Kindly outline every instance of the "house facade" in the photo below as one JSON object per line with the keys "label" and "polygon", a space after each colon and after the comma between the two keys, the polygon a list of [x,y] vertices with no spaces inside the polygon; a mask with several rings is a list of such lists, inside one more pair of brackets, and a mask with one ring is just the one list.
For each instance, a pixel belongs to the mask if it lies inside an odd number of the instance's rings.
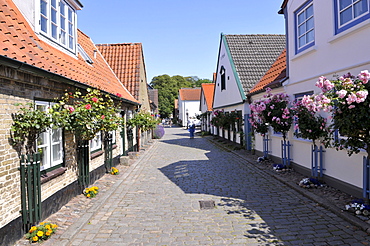
{"label": "house facade", "polygon": [[212,132],[217,135],[238,143],[243,144],[244,137],[249,135],[245,123],[243,127],[242,119],[250,112],[247,96],[250,90],[262,77],[274,62],[281,52],[285,47],[285,35],[265,34],[239,35],[229,35],[221,34],[220,44],[216,72],[215,86],[213,104],[213,111],[221,111],[227,114],[236,113],[239,117],[238,122],[227,127],[217,127],[213,126]]}
{"label": "house facade", "polygon": [[[1,7],[0,14],[0,40],[1,44],[0,57],[0,138],[1,145],[0,154],[0,205],[0,245],[9,245],[24,235],[30,225],[35,224],[57,211],[72,198],[82,192],[82,187],[90,184],[106,173],[106,143],[101,132],[88,143],[89,147],[85,156],[87,163],[84,167],[86,183],[81,184],[81,170],[77,158],[79,152],[75,137],[72,133],[61,129],[49,129],[40,136],[35,144],[37,149],[41,151],[42,155],[40,171],[40,185],[34,188],[40,196],[40,200],[36,203],[33,211],[40,211],[39,218],[32,218],[26,214],[30,212],[30,204],[22,198],[26,194],[31,199],[36,199],[29,193],[25,194],[21,186],[20,154],[11,144],[11,127],[13,123],[12,115],[20,112],[17,103],[34,103],[39,108],[47,108],[52,106],[56,98],[60,98],[67,91],[71,92],[78,90],[83,93],[88,89],[98,88],[103,94],[110,95],[122,117],[127,117],[135,112],[140,106],[140,102],[134,98],[115,75],[90,38],[77,28],[77,11],[83,8],[78,0],[42,0],[38,1],[0,0]],[[122,134],[122,129],[112,133],[112,158],[115,166],[118,162],[119,157],[127,151],[129,142],[134,145],[134,139],[127,140],[127,134]],[[24,209],[23,205],[28,205],[28,210]]]}
{"label": "house facade", "polygon": [[195,121],[200,114],[201,114],[200,107],[200,95],[201,89],[199,88],[181,88],[179,91],[178,102],[179,120],[179,124],[184,127],[187,127],[190,122]]}
{"label": "house facade", "polygon": [[[289,95],[292,101],[298,100],[305,95],[317,94],[321,90],[314,85],[320,76],[324,76],[329,79],[335,79],[349,72],[355,76],[364,70],[368,70],[370,66],[370,52],[368,48],[367,39],[370,35],[370,0],[356,1],[346,1],[334,0],[330,1],[310,0],[287,0],[282,3],[280,13],[284,15],[286,24],[287,52],[286,58],[287,64],[287,79],[282,84],[283,91]],[[369,182],[369,177],[364,175],[363,158],[366,154],[365,150],[348,158],[346,150],[325,149],[322,155],[322,168],[323,178],[326,183],[357,197],[362,197],[364,184]],[[312,170],[311,163],[311,141],[295,137],[293,128],[288,135],[291,145],[290,150],[293,167],[297,170],[309,176]],[[271,132],[270,137],[270,154],[273,158],[281,156],[281,146],[275,139],[275,134]],[[256,139],[256,146],[262,152],[261,139]],[[254,98],[259,97],[254,94]],[[327,117],[324,113],[322,116]]]}
{"label": "house facade", "polygon": [[213,83],[203,83],[201,86],[200,106],[201,116],[202,114],[201,121],[201,130],[213,134],[213,127],[211,127],[211,121],[212,113],[213,109],[212,108],[214,92],[215,84]]}

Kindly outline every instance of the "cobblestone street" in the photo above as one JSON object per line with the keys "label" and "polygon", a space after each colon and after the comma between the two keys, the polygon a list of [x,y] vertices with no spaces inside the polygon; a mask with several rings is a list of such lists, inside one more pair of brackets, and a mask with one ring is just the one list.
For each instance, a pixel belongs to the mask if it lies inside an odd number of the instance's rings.
{"label": "cobblestone street", "polygon": [[[164,138],[157,141],[127,168],[118,166],[122,172],[119,176],[106,175],[96,183],[102,188],[97,197],[88,201],[82,195],[75,199],[62,210],[49,218],[54,223],[63,224],[56,234],[42,245],[145,245],[298,245],[369,245],[370,236],[321,206],[263,172],[242,158],[215,145],[206,138],[197,136],[193,139],[189,138],[187,131],[181,128],[173,127],[167,129]],[[25,240],[21,240],[17,245],[25,245]]]}

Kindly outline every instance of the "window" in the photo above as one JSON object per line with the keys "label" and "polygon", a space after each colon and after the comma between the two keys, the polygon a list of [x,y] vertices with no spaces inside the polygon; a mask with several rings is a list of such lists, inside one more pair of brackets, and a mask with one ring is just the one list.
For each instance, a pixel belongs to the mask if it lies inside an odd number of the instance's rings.
{"label": "window", "polygon": [[[37,140],[36,145],[37,149],[41,154],[41,160],[40,169],[43,170],[50,168],[63,163],[63,139],[62,128],[56,129],[50,129],[42,133]],[[36,108],[40,110],[45,111],[51,106],[51,102],[36,101]]]}
{"label": "window", "polygon": [[40,18],[39,22],[40,28],[42,34],[66,48],[73,51],[75,50],[76,36],[75,34],[76,32],[75,10],[70,7],[64,0],[40,0]]}
{"label": "window", "polygon": [[222,65],[220,70],[221,80],[221,91],[226,89],[226,71],[224,67]]}
{"label": "window", "polygon": [[90,140],[90,152],[95,152],[101,150],[102,150],[102,136],[101,132],[98,132],[94,138],[95,139]]}
{"label": "window", "polygon": [[313,5],[312,0],[307,2],[302,6],[295,12],[295,23],[296,31],[295,29],[296,39],[296,53],[298,53],[314,45],[315,40],[314,29],[314,16]]}
{"label": "window", "polygon": [[370,18],[369,5],[369,0],[334,0],[335,16],[335,30],[337,34],[354,26],[364,21],[365,20]]}

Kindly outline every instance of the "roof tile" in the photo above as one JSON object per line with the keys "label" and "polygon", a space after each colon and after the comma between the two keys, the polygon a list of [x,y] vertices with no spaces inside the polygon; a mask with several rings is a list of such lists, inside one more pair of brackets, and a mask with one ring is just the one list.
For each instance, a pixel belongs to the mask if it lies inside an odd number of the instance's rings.
{"label": "roof tile", "polygon": [[179,91],[179,98],[183,101],[200,101],[200,98],[201,88],[181,88]]}
{"label": "roof tile", "polygon": [[252,93],[254,94],[263,91],[266,87],[271,86],[278,85],[286,76],[286,49],[284,49],[274,63],[261,79],[250,91],[251,95]]}
{"label": "roof tile", "polygon": [[110,65],[118,77],[130,92],[136,99],[139,99],[140,73],[140,67],[142,59],[142,43],[118,43],[116,44],[98,44],[97,46],[102,54]]}
{"label": "roof tile", "polygon": [[214,92],[215,84],[213,83],[203,83],[201,86],[203,93],[205,97],[205,100],[207,105],[207,109],[208,111],[212,111],[213,107],[212,108],[213,104]]}
{"label": "roof tile", "polygon": [[1,44],[0,55],[6,57],[10,58],[59,75],[78,82],[94,87],[115,95],[118,93],[125,99],[135,103],[139,103],[127,90],[112,71],[104,59],[101,55],[94,56],[94,52],[97,48],[88,36],[78,29],[78,41],[81,46],[93,61],[93,64],[89,64],[79,55],[76,57],[71,56],[38,38],[36,34],[17,8],[11,0],[0,0],[1,9],[0,14],[0,42]]}
{"label": "roof tile", "polygon": [[262,78],[265,73],[271,66],[285,47],[285,35],[271,34],[249,34],[245,35],[224,35],[229,49],[237,72],[245,93],[247,94],[252,87]]}

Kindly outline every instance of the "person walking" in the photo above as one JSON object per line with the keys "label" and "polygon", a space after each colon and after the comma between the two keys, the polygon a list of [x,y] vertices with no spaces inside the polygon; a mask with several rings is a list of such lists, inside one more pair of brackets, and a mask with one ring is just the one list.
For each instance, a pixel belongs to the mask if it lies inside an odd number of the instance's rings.
{"label": "person walking", "polygon": [[191,139],[194,138],[195,126],[195,125],[192,121],[189,126],[190,137]]}

